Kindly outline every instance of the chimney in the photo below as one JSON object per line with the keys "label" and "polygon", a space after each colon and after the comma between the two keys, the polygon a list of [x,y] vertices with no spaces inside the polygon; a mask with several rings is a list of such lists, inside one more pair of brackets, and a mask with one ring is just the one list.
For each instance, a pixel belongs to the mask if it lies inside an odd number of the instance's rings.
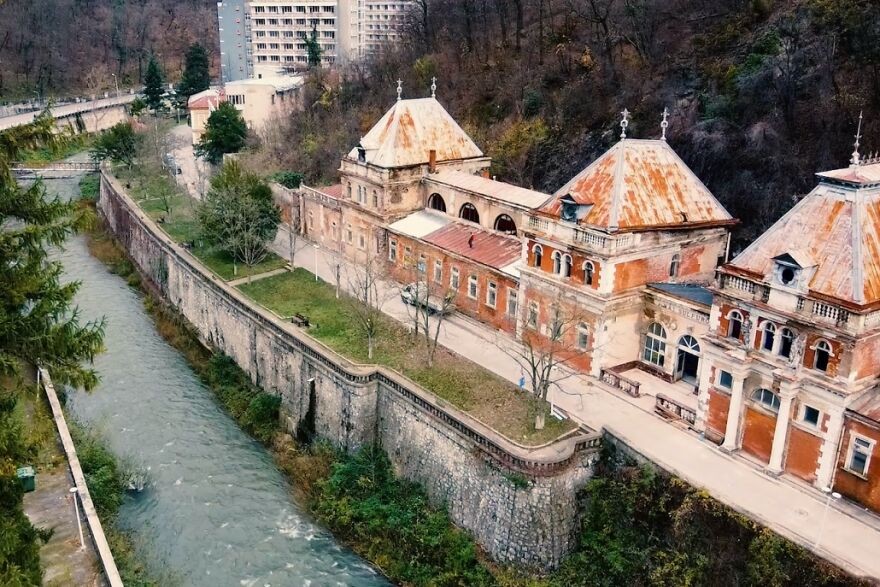
{"label": "chimney", "polygon": [[436,172],[436,149],[429,149],[429,172],[432,173]]}
{"label": "chimney", "polygon": [[490,178],[490,174],[488,169],[483,169],[480,173],[480,175],[484,178],[488,179]]}

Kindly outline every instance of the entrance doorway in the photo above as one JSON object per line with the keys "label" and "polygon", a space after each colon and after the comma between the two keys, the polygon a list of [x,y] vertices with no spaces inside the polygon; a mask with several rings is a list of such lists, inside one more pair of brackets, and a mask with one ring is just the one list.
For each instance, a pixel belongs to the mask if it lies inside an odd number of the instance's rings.
{"label": "entrance doorway", "polygon": [[675,377],[678,380],[682,380],[692,384],[697,384],[699,375],[699,366],[700,346],[697,340],[693,337],[689,335],[684,335],[679,339]]}

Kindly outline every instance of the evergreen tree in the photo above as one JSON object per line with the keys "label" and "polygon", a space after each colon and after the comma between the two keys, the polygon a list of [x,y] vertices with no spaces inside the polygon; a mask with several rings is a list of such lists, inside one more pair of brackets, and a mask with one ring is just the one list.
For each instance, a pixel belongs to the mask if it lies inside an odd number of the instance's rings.
{"label": "evergreen tree", "polygon": [[33,123],[0,132],[0,268],[0,366],[0,585],[39,585],[41,580],[38,539],[43,535],[32,526],[22,511],[22,488],[16,476],[16,467],[32,457],[32,449],[25,441],[16,407],[18,398],[26,386],[24,373],[33,371],[38,360],[47,368],[58,383],[91,388],[97,383],[97,374],[87,365],[102,348],[103,323],[82,324],[73,302],[79,283],[62,284],[60,263],[48,260],[48,248],[60,246],[79,224],[75,214],[75,203],[48,197],[44,185],[39,181],[27,187],[18,186],[9,165],[25,150],[54,144],[57,140],[53,119],[43,114]]}
{"label": "evergreen tree", "polygon": [[189,47],[185,61],[185,66],[181,81],[177,89],[177,93],[181,102],[185,105],[189,97],[210,87],[209,61],[207,53],[203,47],[199,44],[194,44]]}
{"label": "evergreen tree", "polygon": [[238,152],[245,146],[247,131],[247,126],[240,112],[230,102],[222,102],[219,106],[209,117],[205,127],[205,131],[200,142],[196,147],[196,154],[214,165],[222,160],[224,154]]}
{"label": "evergreen tree", "polygon": [[308,68],[319,68],[321,64],[322,49],[317,39],[316,23],[313,22],[313,26],[310,37],[305,40],[307,55]]}
{"label": "evergreen tree", "polygon": [[144,90],[145,100],[150,109],[157,113],[163,106],[163,99],[165,92],[163,85],[164,83],[164,78],[160,67],[154,56],[151,55],[147,68],[145,76],[145,88]]}
{"label": "evergreen tree", "polygon": [[129,122],[121,122],[101,133],[95,141],[91,150],[90,154],[93,161],[104,161],[108,159],[118,163],[123,163],[131,168],[134,162],[141,139]]}

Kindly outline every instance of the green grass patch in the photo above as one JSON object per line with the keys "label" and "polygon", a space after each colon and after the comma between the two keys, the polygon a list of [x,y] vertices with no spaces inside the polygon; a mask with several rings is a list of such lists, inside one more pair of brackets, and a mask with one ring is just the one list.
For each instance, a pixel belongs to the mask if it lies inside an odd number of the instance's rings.
{"label": "green grass patch", "polygon": [[100,175],[97,173],[89,173],[84,175],[83,175],[79,182],[80,194],[81,199],[89,201],[96,201],[99,195],[100,187]]}
{"label": "green grass patch", "polygon": [[19,159],[21,162],[34,167],[38,167],[66,159],[76,154],[89,149],[94,139],[92,135],[80,134],[72,137],[68,137],[58,145],[43,147],[33,150],[24,151]]}
{"label": "green grass patch", "polygon": [[293,271],[243,285],[239,289],[258,303],[282,316],[292,316],[295,312],[307,316],[312,324],[309,334],[344,356],[357,363],[374,363],[390,367],[415,381],[438,396],[470,414],[515,441],[528,444],[539,444],[550,441],[575,427],[571,421],[560,421],[548,416],[544,430],[534,431],[534,420],[539,410],[549,411],[549,405],[474,363],[442,347],[438,347],[432,368],[427,366],[427,350],[424,344],[414,340],[403,325],[390,317],[382,316],[381,329],[372,360],[368,359],[366,338],[357,326],[352,310],[355,300],[344,295],[338,300],[335,296],[335,288],[321,281],[316,281],[313,274],[301,268]]}
{"label": "green grass patch", "polygon": [[[284,267],[287,261],[270,251],[264,260],[252,267],[248,267],[239,263],[234,263],[232,256],[223,251],[204,243],[201,237],[197,213],[198,202],[186,194],[171,178],[163,175],[147,179],[137,167],[129,171],[120,168],[114,171],[143,211],[159,224],[164,231],[177,243],[186,244],[193,255],[224,280],[233,280],[263,273]],[[164,198],[160,195],[163,191],[171,197]]]}

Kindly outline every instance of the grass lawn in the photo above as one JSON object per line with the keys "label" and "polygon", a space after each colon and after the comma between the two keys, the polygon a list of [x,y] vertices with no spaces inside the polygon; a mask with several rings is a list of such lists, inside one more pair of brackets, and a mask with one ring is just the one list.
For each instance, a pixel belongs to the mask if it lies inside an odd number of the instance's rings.
{"label": "grass lawn", "polygon": [[403,325],[390,317],[384,316],[372,361],[367,358],[366,337],[360,332],[352,315],[351,305],[358,302],[352,298],[335,299],[335,288],[321,281],[316,282],[313,274],[298,267],[294,272],[278,275],[240,286],[240,290],[260,304],[282,316],[290,316],[298,312],[308,317],[312,325],[308,333],[344,356],[358,363],[376,363],[392,368],[517,442],[534,445],[549,441],[574,428],[574,423],[547,416],[545,430],[534,431],[534,419],[539,410],[549,410],[549,405],[522,391],[512,384],[474,363],[442,347],[438,347],[433,367],[427,367],[425,344],[414,342]]}
{"label": "grass lawn", "polygon": [[124,184],[130,184],[129,193],[150,217],[157,220],[170,237],[179,243],[193,243],[190,251],[210,269],[224,280],[230,280],[268,272],[286,266],[286,260],[270,252],[263,261],[250,268],[241,264],[234,265],[232,257],[226,253],[204,243],[200,239],[196,208],[197,202],[179,189],[171,179],[163,176],[156,181],[164,181],[174,194],[168,200],[171,212],[166,212],[164,200],[155,194],[155,188],[136,168],[131,171],[114,170],[117,176]]}
{"label": "grass lawn", "polygon": [[34,150],[24,151],[19,158],[20,161],[28,165],[39,167],[54,162],[66,159],[82,151],[88,150],[92,145],[94,139],[93,135],[80,134],[74,137],[69,138],[61,145],[53,147],[44,147]]}

